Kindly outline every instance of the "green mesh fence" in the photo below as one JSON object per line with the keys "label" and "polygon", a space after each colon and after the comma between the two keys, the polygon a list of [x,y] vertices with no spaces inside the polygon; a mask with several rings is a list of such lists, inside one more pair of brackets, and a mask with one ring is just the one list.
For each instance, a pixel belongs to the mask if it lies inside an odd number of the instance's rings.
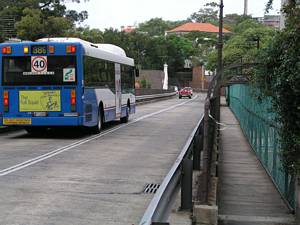
{"label": "green mesh fence", "polygon": [[227,100],[231,109],[239,121],[242,129],[250,144],[281,194],[291,208],[295,209],[295,179],[284,171],[280,157],[280,145],[278,133],[278,124],[275,123],[275,114],[271,112],[271,100],[266,98],[260,101],[259,102],[255,96],[255,90],[247,85],[243,84],[230,85],[226,90],[226,94]]}

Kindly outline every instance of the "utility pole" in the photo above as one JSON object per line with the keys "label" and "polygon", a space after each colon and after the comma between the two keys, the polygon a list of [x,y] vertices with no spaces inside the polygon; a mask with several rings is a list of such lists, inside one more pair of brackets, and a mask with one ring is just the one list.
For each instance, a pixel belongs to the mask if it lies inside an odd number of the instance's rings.
{"label": "utility pole", "polygon": [[[218,106],[220,106],[220,91],[222,78],[223,70],[222,52],[223,50],[223,9],[224,7],[223,0],[220,0],[220,4],[219,21],[219,26],[218,41],[217,45],[218,49],[217,56],[217,86],[214,94],[217,96]],[[217,113],[217,120],[220,121],[220,111],[218,108]]]}
{"label": "utility pole", "polygon": [[244,0],[244,16],[247,16],[248,14],[248,0]]}
{"label": "utility pole", "polygon": [[208,200],[208,196],[210,180],[210,167],[211,153],[212,149],[210,149],[209,140],[211,136],[209,122],[210,118],[210,114],[212,107],[214,107],[215,113],[215,120],[220,121],[220,92],[223,70],[222,56],[223,42],[223,10],[224,6],[223,4],[223,0],[220,0],[219,9],[219,30],[217,46],[218,50],[217,61],[217,74],[215,75],[216,83],[215,87],[213,89],[214,102],[212,106],[211,102],[212,98],[211,97],[211,89],[209,88],[206,99],[205,104],[204,110],[203,145],[203,166],[201,183],[201,187],[199,199],[202,204],[207,204]]}

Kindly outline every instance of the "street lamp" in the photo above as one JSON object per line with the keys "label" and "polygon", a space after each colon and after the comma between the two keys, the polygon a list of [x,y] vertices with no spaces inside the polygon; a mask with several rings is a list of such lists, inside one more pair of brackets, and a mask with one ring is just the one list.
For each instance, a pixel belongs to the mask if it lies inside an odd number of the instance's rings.
{"label": "street lamp", "polygon": [[[209,160],[210,156],[208,138],[209,140],[209,118],[211,107],[210,103],[211,97],[211,90],[208,90],[207,97],[205,103],[204,113],[203,142],[203,174],[202,179],[201,202],[207,203],[208,199],[209,182],[210,176],[210,165]],[[213,94],[215,98],[215,111],[216,109],[215,115],[215,119],[220,122],[220,86],[222,75],[223,66],[222,63],[222,58],[223,36],[223,0],[221,0],[219,5],[220,9],[219,24],[219,30],[217,46],[218,51],[217,64],[217,73],[215,78],[216,80],[216,84],[214,88],[214,92]],[[212,87],[213,83],[209,86]]]}
{"label": "street lamp", "polygon": [[220,6],[219,4],[220,9],[219,22],[219,27],[218,40],[217,47],[218,51],[217,62],[217,69],[218,83],[219,85],[222,75],[222,69],[223,65],[222,62],[222,58],[223,40],[223,10],[224,6],[223,4],[223,0],[220,0]]}

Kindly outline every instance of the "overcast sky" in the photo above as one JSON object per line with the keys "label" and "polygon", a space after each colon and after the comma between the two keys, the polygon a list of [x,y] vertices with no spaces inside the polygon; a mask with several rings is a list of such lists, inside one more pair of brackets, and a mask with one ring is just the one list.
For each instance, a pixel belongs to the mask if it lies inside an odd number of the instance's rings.
{"label": "overcast sky", "polygon": [[[197,11],[201,8],[208,2],[212,2],[214,0],[134,0],[90,0],[86,2],[82,0],[80,4],[74,3],[66,3],[68,9],[74,9],[78,11],[84,10],[88,11],[89,17],[82,25],[87,25],[93,28],[98,28],[102,30],[112,27],[118,29],[122,26],[135,25],[153,18],[158,17],[167,20],[183,20],[190,16],[192,13]],[[269,0],[248,0],[248,13],[256,17],[263,16],[266,3]],[[244,0],[224,0],[224,14],[235,13],[242,14],[244,7]],[[280,0],[274,0],[274,10],[269,13],[278,15],[280,7]]]}

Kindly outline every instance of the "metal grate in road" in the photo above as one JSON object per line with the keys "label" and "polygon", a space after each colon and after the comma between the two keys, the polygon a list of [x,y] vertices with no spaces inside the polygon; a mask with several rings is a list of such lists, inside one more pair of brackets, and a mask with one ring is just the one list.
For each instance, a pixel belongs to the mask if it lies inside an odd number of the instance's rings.
{"label": "metal grate in road", "polygon": [[159,184],[155,184],[151,183],[152,184],[146,184],[144,191],[144,193],[146,193],[155,194],[158,189],[160,186]]}

